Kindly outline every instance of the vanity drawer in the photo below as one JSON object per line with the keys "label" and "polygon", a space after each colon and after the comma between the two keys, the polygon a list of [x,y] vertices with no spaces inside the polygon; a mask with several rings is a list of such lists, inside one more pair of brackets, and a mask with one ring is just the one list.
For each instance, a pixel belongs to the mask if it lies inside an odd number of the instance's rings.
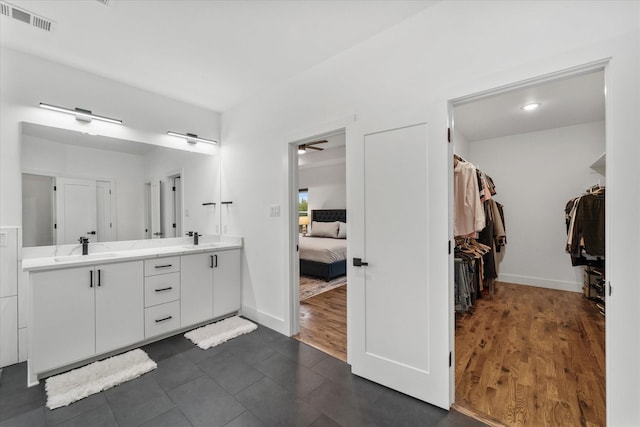
{"label": "vanity drawer", "polygon": [[149,259],[144,261],[144,266],[145,276],[151,276],[161,274],[171,273],[180,271],[180,256],[174,257],[168,257]]}
{"label": "vanity drawer", "polygon": [[145,289],[144,294],[145,307],[149,307],[165,303],[172,301],[179,300],[180,296],[180,275],[179,271],[174,273],[164,274],[144,278]]}
{"label": "vanity drawer", "polygon": [[175,330],[180,329],[180,304],[178,300],[171,302],[151,307],[145,309],[145,338],[151,337]]}

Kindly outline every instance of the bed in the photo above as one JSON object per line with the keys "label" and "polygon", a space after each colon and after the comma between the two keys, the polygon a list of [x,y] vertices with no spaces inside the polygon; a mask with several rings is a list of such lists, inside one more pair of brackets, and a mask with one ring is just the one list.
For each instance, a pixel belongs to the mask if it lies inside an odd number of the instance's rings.
{"label": "bed", "polygon": [[314,237],[313,222],[328,223],[341,222],[346,224],[346,209],[322,209],[322,210],[311,210],[311,220],[312,228],[310,237],[300,237],[299,246],[300,274],[309,276],[320,277],[327,281],[342,275],[346,274],[346,238],[320,237]]}

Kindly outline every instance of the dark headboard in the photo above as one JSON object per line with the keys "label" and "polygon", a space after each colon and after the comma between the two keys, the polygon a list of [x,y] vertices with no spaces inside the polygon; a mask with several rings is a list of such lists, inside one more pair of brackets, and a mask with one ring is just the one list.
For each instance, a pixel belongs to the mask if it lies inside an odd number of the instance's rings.
{"label": "dark headboard", "polygon": [[346,223],[347,217],[346,213],[346,209],[318,209],[311,211],[311,221],[324,222],[329,222],[340,221]]}

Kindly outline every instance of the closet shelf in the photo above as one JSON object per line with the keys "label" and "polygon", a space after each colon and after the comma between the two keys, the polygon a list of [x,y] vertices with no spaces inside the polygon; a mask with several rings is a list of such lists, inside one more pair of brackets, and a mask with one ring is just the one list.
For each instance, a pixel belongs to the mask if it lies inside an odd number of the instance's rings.
{"label": "closet shelf", "polygon": [[605,152],[595,160],[595,162],[589,167],[604,176],[606,176],[606,152]]}

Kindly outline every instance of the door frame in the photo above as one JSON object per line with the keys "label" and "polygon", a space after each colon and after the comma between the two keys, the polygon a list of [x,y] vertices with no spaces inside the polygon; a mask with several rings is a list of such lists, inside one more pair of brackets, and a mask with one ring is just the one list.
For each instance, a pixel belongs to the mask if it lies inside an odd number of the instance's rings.
{"label": "door frame", "polygon": [[[287,177],[285,193],[286,195],[284,207],[286,214],[285,224],[287,235],[287,242],[285,246],[286,256],[285,255],[288,281],[287,290],[284,294],[284,305],[290,309],[285,312],[288,318],[284,323],[289,325],[289,336],[296,335],[299,331],[299,261],[297,248],[299,235],[298,228],[298,186],[299,178],[297,149],[299,145],[321,137],[343,132],[345,133],[346,142],[348,146],[350,134],[347,126],[355,121],[355,114],[330,122],[292,132],[283,138],[287,157]],[[347,314],[347,363],[349,360],[349,319]],[[349,221],[347,221],[347,235],[349,231]],[[349,267],[346,272],[349,274]]]}
{"label": "door frame", "polygon": [[[606,125],[611,119],[611,102],[606,90],[610,85],[611,73],[609,69],[611,58],[605,58],[572,67],[536,76],[531,78],[509,83],[466,95],[448,98],[447,105],[447,124],[450,131],[450,140],[448,146],[448,159],[452,159],[454,143],[454,129],[455,123],[453,114],[454,107],[504,93],[535,86],[545,83],[598,71],[604,71],[605,98],[605,153],[610,152],[613,143],[610,133],[610,127]],[[450,315],[449,330],[453,364],[450,373],[450,400],[451,404],[455,403],[455,362],[456,358],[455,339],[455,320],[453,296],[454,292],[454,252],[449,253],[449,291],[451,296],[449,300],[449,311]],[[454,241],[453,228],[453,161],[448,161],[448,224],[450,243]],[[605,253],[610,253],[611,242],[610,223],[611,219],[610,210],[610,196],[605,203]],[[605,339],[605,380],[608,384],[609,375],[608,358],[609,353],[611,334],[606,330]],[[605,398],[608,419],[609,407],[606,403],[610,400],[610,392],[611,388],[607,383]],[[608,304],[609,297],[605,291],[605,304]],[[611,194],[609,187],[606,191]],[[607,282],[611,281],[608,276]]]}

